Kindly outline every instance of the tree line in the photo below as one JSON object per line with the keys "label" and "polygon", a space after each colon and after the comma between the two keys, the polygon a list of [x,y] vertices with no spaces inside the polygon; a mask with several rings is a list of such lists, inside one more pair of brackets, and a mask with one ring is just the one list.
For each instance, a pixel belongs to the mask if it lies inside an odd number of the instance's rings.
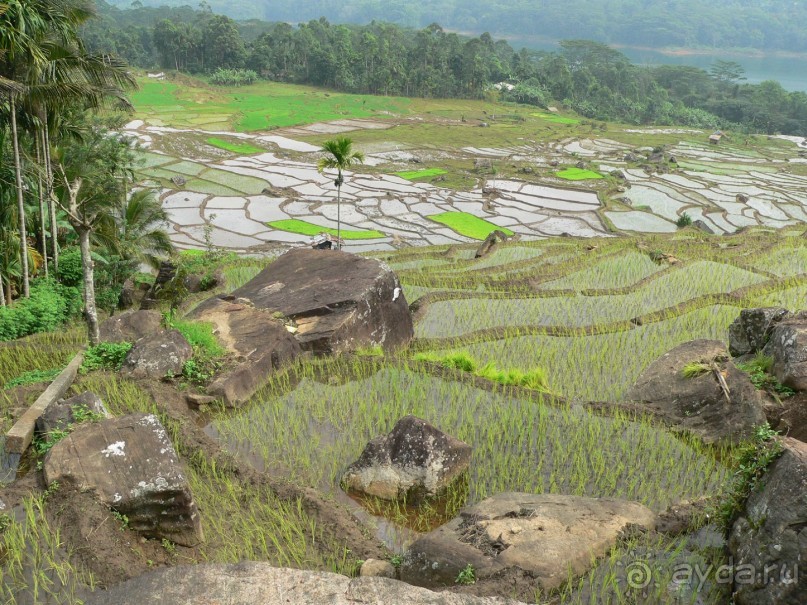
{"label": "tree line", "polygon": [[[255,19],[270,21],[303,22],[323,16],[336,23],[365,23],[375,20],[390,21],[406,27],[422,28],[433,22],[438,22],[453,30],[472,32],[490,31],[503,36],[534,36],[554,39],[583,38],[609,43],[657,48],[666,46],[685,47],[729,48],[807,52],[807,4],[790,0],[766,0],[762,2],[739,0],[607,0],[596,2],[589,0],[515,0],[433,0],[429,2],[416,2],[412,0],[344,0],[340,3],[321,0],[205,0],[200,3],[216,12],[241,20]],[[175,7],[192,4],[186,0],[106,0],[122,9],[134,6]]]}
{"label": "tree line", "polygon": [[[87,50],[78,30],[93,17],[92,4],[84,0],[0,0],[0,218],[0,339],[14,338],[38,331],[56,328],[82,307],[92,344],[98,341],[98,304],[114,308],[122,282],[136,271],[140,263],[173,250],[164,229],[166,214],[149,190],[133,191],[134,153],[130,142],[114,131],[119,124],[111,110],[131,108],[126,94],[136,83],[126,63],[112,54]],[[108,117],[101,120],[98,109]]]}
{"label": "tree line", "polygon": [[[543,106],[558,102],[589,118],[641,124],[677,124],[711,128],[736,129],[768,133],[807,134],[807,93],[786,91],[774,80],[755,85],[745,83],[742,68],[733,62],[718,62],[710,72],[687,66],[634,66],[625,55],[601,43],[578,40],[563,41],[558,52],[516,50],[504,40],[495,40],[487,33],[472,38],[452,33],[435,24],[415,30],[380,21],[364,25],[334,25],[322,18],[293,26],[286,23],[238,23],[225,16],[187,7],[123,11],[107,8],[102,18],[82,31],[88,47],[100,52],[114,52],[145,68],[173,69],[202,75],[229,69],[232,81],[239,81],[232,70],[247,70],[245,78],[255,74],[271,80],[316,85],[349,92],[422,97],[494,98]],[[509,85],[496,92],[495,85],[503,82]]]}

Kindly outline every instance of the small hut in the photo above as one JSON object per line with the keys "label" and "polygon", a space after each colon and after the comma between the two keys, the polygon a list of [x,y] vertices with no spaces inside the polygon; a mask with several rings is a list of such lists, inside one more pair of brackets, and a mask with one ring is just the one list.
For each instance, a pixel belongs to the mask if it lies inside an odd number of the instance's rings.
{"label": "small hut", "polygon": [[718,145],[723,137],[723,133],[720,131],[715,131],[714,133],[709,136],[709,143],[713,145]]}

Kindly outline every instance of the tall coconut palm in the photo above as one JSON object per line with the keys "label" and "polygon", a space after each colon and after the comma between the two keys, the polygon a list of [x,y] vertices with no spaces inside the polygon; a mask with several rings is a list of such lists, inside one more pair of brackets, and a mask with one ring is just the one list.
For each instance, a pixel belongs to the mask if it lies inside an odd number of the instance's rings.
{"label": "tall coconut palm", "polygon": [[337,247],[341,249],[341,213],[340,209],[341,201],[341,187],[344,182],[343,171],[355,164],[364,162],[364,154],[359,151],[353,151],[352,147],[353,143],[351,139],[346,137],[339,137],[326,141],[322,146],[321,151],[327,155],[318,162],[318,168],[321,173],[326,169],[337,169],[337,177],[334,182],[337,188]]}

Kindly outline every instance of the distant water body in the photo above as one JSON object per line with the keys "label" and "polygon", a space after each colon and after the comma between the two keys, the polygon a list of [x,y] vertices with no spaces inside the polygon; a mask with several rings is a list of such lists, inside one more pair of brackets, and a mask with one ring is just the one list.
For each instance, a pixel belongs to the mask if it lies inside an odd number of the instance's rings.
{"label": "distant water body", "polygon": [[[634,63],[641,66],[672,65],[686,65],[698,67],[708,71],[718,60],[733,61],[741,65],[745,70],[746,83],[757,83],[767,80],[777,80],[786,90],[807,92],[807,57],[772,55],[763,55],[757,56],[717,51],[707,54],[697,50],[692,53],[669,54],[650,49],[622,48],[616,48],[628,57]],[[499,36],[492,34],[494,38],[505,37],[514,48],[526,47],[535,50],[554,51],[558,49],[557,41],[539,38],[512,36]]]}

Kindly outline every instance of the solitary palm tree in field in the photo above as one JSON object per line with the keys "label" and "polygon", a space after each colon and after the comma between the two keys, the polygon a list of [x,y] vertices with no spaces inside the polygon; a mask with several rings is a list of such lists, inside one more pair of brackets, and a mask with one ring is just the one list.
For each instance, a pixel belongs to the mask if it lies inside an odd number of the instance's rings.
{"label": "solitary palm tree in field", "polygon": [[321,150],[328,155],[321,159],[318,164],[318,168],[321,173],[326,169],[337,169],[338,173],[337,178],[334,183],[337,187],[337,247],[341,249],[341,215],[340,211],[341,193],[341,187],[344,181],[343,175],[342,171],[347,169],[355,164],[364,162],[364,153],[357,151],[353,151],[352,144],[352,140],[346,137],[338,137],[324,143]]}

